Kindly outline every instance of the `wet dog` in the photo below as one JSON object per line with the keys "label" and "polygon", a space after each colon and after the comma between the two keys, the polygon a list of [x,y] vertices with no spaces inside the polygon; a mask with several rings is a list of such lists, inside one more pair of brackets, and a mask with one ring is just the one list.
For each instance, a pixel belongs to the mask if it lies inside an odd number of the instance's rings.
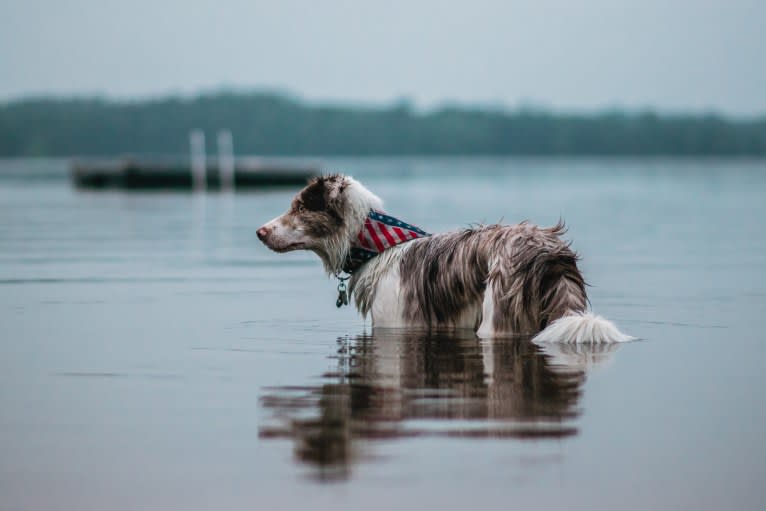
{"label": "wet dog", "polygon": [[347,300],[344,279],[349,278],[348,293],[352,293],[357,309],[365,316],[371,316],[373,327],[422,327],[430,329],[472,329],[481,337],[516,335],[535,335],[535,341],[606,343],[630,340],[607,320],[588,312],[584,279],[577,266],[577,256],[561,238],[564,228],[563,224],[542,228],[526,222],[514,225],[486,225],[453,232],[432,235],[385,212],[381,200],[352,177],[337,174],[315,178],[294,198],[288,211],[259,228],[257,234],[260,240],[273,251],[311,250],[320,257],[327,272],[341,279],[338,306]]}

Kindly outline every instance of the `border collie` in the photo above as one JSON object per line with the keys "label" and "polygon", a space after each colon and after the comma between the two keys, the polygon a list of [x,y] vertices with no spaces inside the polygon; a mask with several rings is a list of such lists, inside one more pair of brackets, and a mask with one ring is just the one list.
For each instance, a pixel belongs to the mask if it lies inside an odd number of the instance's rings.
{"label": "border collie", "polygon": [[[258,228],[257,237],[273,251],[311,250],[320,257],[327,272],[340,280],[337,306],[348,303],[348,293],[353,293],[357,309],[365,316],[371,315],[373,327],[421,327],[431,329],[473,329],[479,337],[518,335],[536,335],[535,341],[603,343],[631,340],[607,320],[588,312],[584,279],[577,266],[577,256],[561,238],[565,230],[562,222],[550,228],[541,228],[526,222],[514,225],[485,225],[454,232],[431,235],[386,213],[381,200],[352,177],[336,174],[314,178],[293,200],[289,211]],[[350,279],[347,291],[345,279]]]}

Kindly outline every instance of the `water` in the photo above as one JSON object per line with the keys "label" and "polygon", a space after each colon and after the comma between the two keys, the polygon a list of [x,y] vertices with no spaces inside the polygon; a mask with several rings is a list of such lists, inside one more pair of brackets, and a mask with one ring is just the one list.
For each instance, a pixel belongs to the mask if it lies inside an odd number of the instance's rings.
{"label": "water", "polygon": [[763,396],[766,341],[760,322],[766,310],[766,162],[761,160],[347,159],[324,162],[357,175],[386,200],[389,211],[432,232],[501,219],[551,224],[563,216],[589,284],[593,309],[643,341],[598,350],[536,347],[524,339],[480,341],[470,335],[446,337],[414,331],[375,335],[351,308],[335,309],[336,289],[312,254],[272,254],[258,243],[254,229],[286,208],[293,191],[220,195],[90,193],[73,191],[64,177],[64,161],[0,161],[0,509],[266,509],[275,508],[361,509],[526,506],[574,509],[757,509],[766,497],[766,400]]}

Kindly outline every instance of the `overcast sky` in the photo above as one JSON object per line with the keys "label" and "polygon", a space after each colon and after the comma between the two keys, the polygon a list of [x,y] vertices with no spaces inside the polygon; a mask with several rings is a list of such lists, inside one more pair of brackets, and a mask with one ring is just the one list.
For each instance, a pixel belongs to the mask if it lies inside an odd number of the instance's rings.
{"label": "overcast sky", "polygon": [[527,104],[583,111],[615,106],[634,108],[652,107],[667,111],[716,111],[737,115],[766,114],[766,0],[596,0],[400,1],[272,0],[0,0],[0,100],[41,93],[130,97],[206,91],[221,88],[281,88],[311,100],[385,102],[406,96],[425,108],[444,101],[511,106]]}

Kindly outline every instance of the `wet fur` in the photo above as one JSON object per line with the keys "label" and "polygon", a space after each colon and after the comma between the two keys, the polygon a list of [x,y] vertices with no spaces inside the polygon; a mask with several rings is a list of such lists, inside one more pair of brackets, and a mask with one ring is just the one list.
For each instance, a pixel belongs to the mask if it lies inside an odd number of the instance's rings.
{"label": "wet fur", "polygon": [[[440,234],[420,241],[403,254],[400,263],[400,277],[405,305],[407,322],[412,324],[449,325],[451,320],[472,306],[480,307],[489,283],[494,309],[491,328],[496,332],[535,333],[543,329],[551,322],[570,312],[583,312],[586,307],[586,297],[583,277],[577,267],[577,257],[559,237],[565,231],[562,222],[551,228],[543,229],[528,223],[507,226],[497,225],[482,226],[453,233]],[[483,318],[477,318],[476,329]]]}
{"label": "wet fur", "polygon": [[[550,228],[543,228],[525,222],[515,225],[486,225],[414,240],[389,249],[373,259],[352,275],[350,285],[359,312],[372,317],[373,326],[394,327],[471,328],[483,336],[529,334],[556,332],[555,339],[550,336],[544,339],[584,342],[609,342],[627,340],[612,324],[587,312],[587,299],[584,280],[577,266],[577,256],[561,238],[565,231],[562,221]],[[352,178],[340,174],[316,178],[295,197],[288,212],[263,226],[271,233],[264,243],[278,252],[299,249],[313,250],[321,258],[328,273],[338,275],[369,209],[382,210],[382,201]],[[587,341],[583,332],[592,334],[593,339]]]}

